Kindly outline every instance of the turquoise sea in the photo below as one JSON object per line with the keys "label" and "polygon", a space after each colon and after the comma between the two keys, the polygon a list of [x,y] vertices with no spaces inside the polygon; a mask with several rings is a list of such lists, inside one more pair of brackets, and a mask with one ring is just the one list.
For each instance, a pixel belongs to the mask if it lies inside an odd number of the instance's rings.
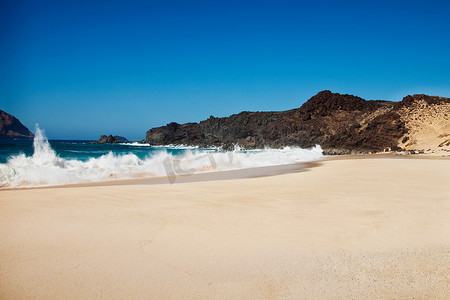
{"label": "turquoise sea", "polygon": [[153,146],[146,144],[132,143],[110,144],[93,144],[89,141],[77,140],[47,140],[43,132],[37,127],[35,140],[0,140],[0,188],[14,188],[71,184],[125,179],[159,177],[173,175],[181,175],[219,171],[288,164],[318,160],[322,158],[322,149],[318,145],[310,149],[303,149],[296,147],[286,147],[282,149],[271,149],[245,150],[236,145],[234,151],[224,151],[219,148],[202,148],[169,145]]}
{"label": "turquoise sea", "polygon": [[[195,149],[192,147],[153,147],[146,144],[131,143],[111,144],[92,144],[90,140],[48,140],[50,147],[56,152],[59,157],[70,160],[70,159],[74,159],[82,161],[86,161],[92,158],[97,158],[112,152],[116,155],[122,155],[132,153],[141,159],[143,159],[159,151],[164,150],[173,155],[178,155],[189,149]],[[0,140],[0,163],[6,163],[10,157],[23,153],[27,156],[32,156],[34,152],[33,140]]]}

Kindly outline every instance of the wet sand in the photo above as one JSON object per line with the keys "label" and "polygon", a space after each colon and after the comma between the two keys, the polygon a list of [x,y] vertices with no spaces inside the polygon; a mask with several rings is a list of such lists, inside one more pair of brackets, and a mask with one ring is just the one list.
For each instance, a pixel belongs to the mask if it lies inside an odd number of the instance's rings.
{"label": "wet sand", "polygon": [[367,158],[360,159],[325,160],[317,167],[271,176],[225,180],[177,182],[173,184],[144,184],[137,182],[118,185],[86,186],[0,191],[0,299],[149,299],[207,298],[218,299],[253,298],[287,299],[310,298],[333,299],[360,298],[381,299],[392,298],[399,299],[422,298],[445,299],[450,293],[450,159],[399,159]]}

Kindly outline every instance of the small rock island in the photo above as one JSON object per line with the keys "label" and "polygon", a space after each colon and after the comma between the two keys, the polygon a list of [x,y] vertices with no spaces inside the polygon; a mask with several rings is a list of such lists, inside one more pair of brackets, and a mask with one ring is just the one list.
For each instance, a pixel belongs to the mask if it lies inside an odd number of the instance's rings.
{"label": "small rock island", "polygon": [[99,139],[98,141],[90,142],[93,144],[108,144],[125,143],[129,143],[130,141],[124,137],[115,135],[117,136],[108,135],[110,136],[104,135],[102,135]]}

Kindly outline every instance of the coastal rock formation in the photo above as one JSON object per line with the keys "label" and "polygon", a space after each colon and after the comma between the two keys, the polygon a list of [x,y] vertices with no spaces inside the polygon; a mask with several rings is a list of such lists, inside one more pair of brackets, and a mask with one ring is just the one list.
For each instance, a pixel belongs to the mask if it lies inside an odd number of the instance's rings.
{"label": "coastal rock formation", "polygon": [[34,138],[34,134],[18,120],[18,119],[2,110],[0,110],[0,139],[30,139]]}
{"label": "coastal rock formation", "polygon": [[124,143],[128,143],[129,141],[124,137],[119,136],[115,136],[109,135],[110,136],[104,135],[102,135],[99,139],[98,141],[93,142],[91,143],[98,144],[107,144]]}
{"label": "coastal rock formation", "polygon": [[[221,146],[228,150],[237,144],[247,149],[270,147],[277,148],[285,146],[298,146],[304,148],[311,147],[317,144],[321,145],[326,154],[360,153],[377,152],[389,150],[402,150],[409,139],[420,136],[414,130],[422,125],[409,120],[415,114],[420,114],[420,110],[429,111],[430,118],[439,113],[441,128],[436,131],[442,130],[448,133],[449,115],[448,105],[450,100],[446,98],[421,95],[406,96],[401,102],[374,100],[366,100],[352,95],[333,93],[327,90],[319,93],[311,98],[299,108],[291,110],[278,112],[242,112],[229,117],[219,118],[212,117],[199,123],[192,123],[180,124],[173,122],[165,126],[150,129],[146,134],[146,142],[153,145],[181,144],[205,147],[210,146]],[[443,141],[450,135],[442,137]],[[413,145],[410,140],[409,145]]]}
{"label": "coastal rock formation", "polygon": [[121,136],[115,135],[117,136],[114,136],[115,139],[119,141],[119,143],[127,143],[131,142],[126,138]]}

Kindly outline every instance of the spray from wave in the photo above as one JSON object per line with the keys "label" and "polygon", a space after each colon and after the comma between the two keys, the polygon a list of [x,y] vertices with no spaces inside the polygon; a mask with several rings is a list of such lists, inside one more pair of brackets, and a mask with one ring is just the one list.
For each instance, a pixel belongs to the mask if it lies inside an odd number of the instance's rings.
{"label": "spray from wave", "polygon": [[96,182],[120,179],[182,175],[205,172],[233,170],[247,168],[287,164],[317,160],[322,158],[322,150],[320,146],[316,146],[311,149],[292,148],[252,150],[242,151],[237,145],[233,151],[221,151],[217,149],[201,149],[191,148],[186,149],[180,154],[174,155],[167,152],[163,146],[152,152],[142,160],[133,153],[118,155],[111,152],[98,158],[91,158],[85,162],[75,159],[66,159],[59,157],[51,147],[42,130],[36,124],[36,133],[33,145],[35,150],[32,156],[22,154],[10,157],[6,164],[0,164],[0,187],[16,187],[47,186],[79,183]]}

